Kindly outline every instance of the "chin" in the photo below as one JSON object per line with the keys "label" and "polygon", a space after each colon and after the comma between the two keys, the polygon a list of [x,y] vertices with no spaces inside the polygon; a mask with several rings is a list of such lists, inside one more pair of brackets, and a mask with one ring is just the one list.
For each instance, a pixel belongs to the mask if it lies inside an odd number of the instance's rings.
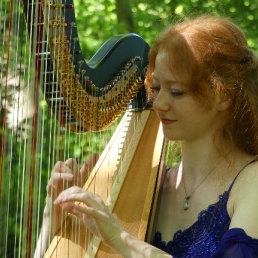
{"label": "chin", "polygon": [[163,130],[164,137],[169,140],[172,141],[182,141],[183,139],[183,137],[182,136],[177,134],[177,136],[175,133],[171,133],[170,131],[170,133],[166,132]]}

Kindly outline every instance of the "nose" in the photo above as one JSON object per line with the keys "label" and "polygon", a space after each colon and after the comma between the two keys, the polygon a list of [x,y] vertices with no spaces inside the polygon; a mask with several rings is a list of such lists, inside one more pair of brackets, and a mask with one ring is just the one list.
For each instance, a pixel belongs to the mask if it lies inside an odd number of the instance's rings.
{"label": "nose", "polygon": [[166,94],[165,94],[161,89],[155,98],[152,106],[155,111],[163,111],[163,112],[168,110],[169,106],[169,105]]}

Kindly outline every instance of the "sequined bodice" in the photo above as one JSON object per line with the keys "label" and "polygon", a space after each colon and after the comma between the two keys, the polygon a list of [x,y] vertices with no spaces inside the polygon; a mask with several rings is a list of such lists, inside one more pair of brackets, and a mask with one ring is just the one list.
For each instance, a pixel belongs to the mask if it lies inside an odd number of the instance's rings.
{"label": "sequined bodice", "polygon": [[192,258],[195,257],[202,257],[205,255],[215,253],[218,243],[229,227],[230,222],[230,218],[227,212],[227,204],[229,193],[229,191],[225,191],[224,194],[219,197],[219,201],[217,203],[210,205],[207,209],[200,212],[198,216],[198,220],[190,227],[183,231],[177,231],[174,235],[173,240],[166,243],[162,240],[162,236],[160,232],[156,233],[152,244],[155,246],[176,257]]}
{"label": "sequined bodice", "polygon": [[[207,209],[202,211],[199,213],[197,221],[188,228],[182,231],[180,230],[175,233],[172,240],[166,243],[167,242],[162,241],[162,235],[160,232],[156,232],[152,244],[158,248],[161,249],[170,254],[173,255],[173,258],[195,258],[206,257],[204,258],[212,257],[212,255],[216,253],[219,243],[226,232],[228,232],[231,220],[228,214],[227,209],[227,204],[230,192],[239,174],[243,171],[245,167],[257,160],[253,160],[245,165],[237,174],[230,186],[229,189],[219,196],[219,200],[214,204],[210,205]],[[258,242],[257,240],[254,241]]]}

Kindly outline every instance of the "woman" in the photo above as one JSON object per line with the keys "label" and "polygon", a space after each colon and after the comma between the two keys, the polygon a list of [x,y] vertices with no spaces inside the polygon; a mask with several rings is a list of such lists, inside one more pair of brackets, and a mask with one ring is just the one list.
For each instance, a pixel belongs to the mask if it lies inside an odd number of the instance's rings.
{"label": "woman", "polygon": [[[182,159],[180,163],[167,170],[166,179],[162,188],[160,204],[156,216],[154,235],[152,244],[142,242],[125,231],[117,222],[99,197],[76,186],[64,190],[55,200],[54,204],[79,217],[88,228],[125,257],[176,257],[258,257],[258,164],[257,160],[258,148],[258,62],[253,52],[249,50],[243,33],[237,26],[225,19],[207,16],[203,16],[170,27],[156,40],[150,51],[149,66],[146,77],[146,85],[155,110],[162,124],[165,137],[170,140],[180,142]],[[49,183],[49,189],[55,186],[60,170],[56,168]],[[71,161],[67,161],[64,165],[71,175]],[[79,201],[86,205],[74,204]]]}

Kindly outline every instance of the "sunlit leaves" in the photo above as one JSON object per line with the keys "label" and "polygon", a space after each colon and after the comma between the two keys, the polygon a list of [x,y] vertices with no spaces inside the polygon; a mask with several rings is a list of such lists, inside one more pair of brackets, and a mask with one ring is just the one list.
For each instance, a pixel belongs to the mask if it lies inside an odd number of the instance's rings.
{"label": "sunlit leaves", "polygon": [[79,36],[84,57],[88,60],[104,42],[112,36],[118,34],[117,24],[117,20],[115,12],[115,4],[114,0],[97,1],[85,0],[75,0],[74,3],[76,12],[77,28],[79,32]]}
{"label": "sunlit leaves", "polygon": [[[141,35],[147,42],[151,44],[158,33],[166,27],[170,22],[174,22],[185,16],[195,16],[204,13],[212,13],[231,17],[234,20],[244,29],[248,36],[248,41],[252,43],[251,47],[258,49],[257,25],[258,23],[258,1],[246,0],[241,1],[237,0],[166,0],[162,1],[158,0],[130,0],[130,4],[132,9],[135,26],[135,32]],[[105,41],[114,35],[127,32],[125,26],[117,23],[115,0],[74,0],[74,6],[76,11],[77,23],[82,50],[87,61]],[[1,10],[0,18],[2,26],[5,22],[9,14],[3,11],[9,6],[9,0],[5,0],[1,2]]]}
{"label": "sunlit leaves", "polygon": [[183,13],[184,9],[184,6],[181,4],[179,5],[175,8],[175,14],[179,15]]}
{"label": "sunlit leaves", "polygon": [[[135,33],[139,34],[151,45],[158,33],[164,29],[167,25],[180,19],[186,17],[209,13],[217,15],[221,15],[232,18],[235,22],[239,24],[247,34],[251,48],[258,49],[257,29],[258,19],[258,3],[250,0],[241,1],[237,0],[212,0],[208,1],[204,0],[166,0],[162,1],[156,0],[147,0],[143,1],[135,0],[130,0],[131,7],[135,26]],[[98,0],[94,1],[86,0],[75,0],[75,3],[78,23],[77,25],[80,32],[80,38],[83,51],[88,59],[94,53],[103,42],[114,35],[120,33],[127,33],[125,26],[117,23],[116,13],[115,0]]]}

